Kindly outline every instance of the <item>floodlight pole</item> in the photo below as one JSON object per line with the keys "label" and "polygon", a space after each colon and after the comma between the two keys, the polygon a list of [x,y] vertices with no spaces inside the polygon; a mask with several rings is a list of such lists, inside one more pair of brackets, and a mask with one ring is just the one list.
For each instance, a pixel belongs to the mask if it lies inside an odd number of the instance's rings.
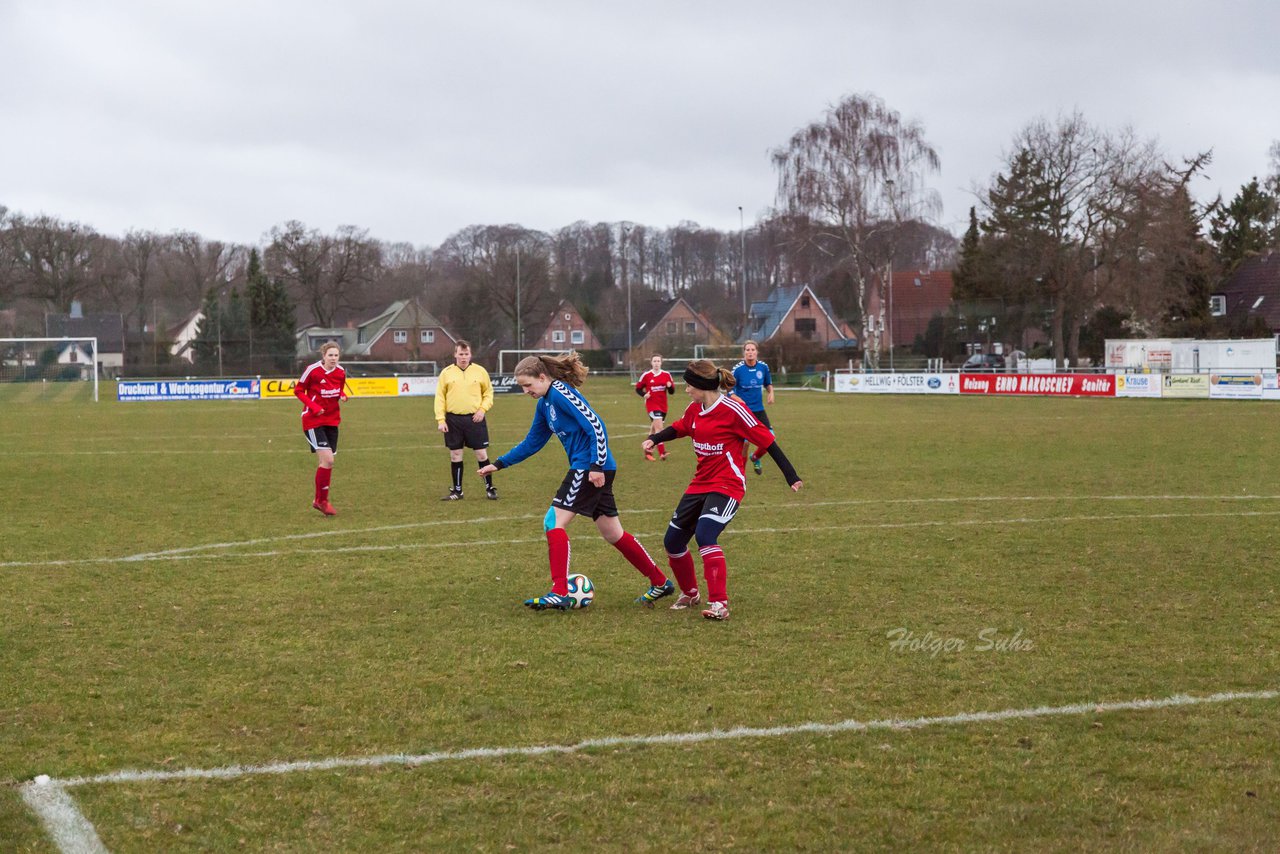
{"label": "floodlight pole", "polygon": [[[894,324],[892,271],[893,267],[893,249],[896,245],[896,233],[890,238],[890,251],[887,268],[888,274],[888,310],[889,314],[888,329],[890,368],[891,373],[895,373],[894,362]],[[893,179],[887,179],[885,183],[890,203],[893,226],[896,232],[896,206],[894,202],[893,194],[895,183]]]}
{"label": "floodlight pole", "polygon": [[517,243],[516,250],[516,265],[515,272],[517,320],[517,349],[523,349],[523,334],[521,304],[521,287],[520,264],[520,248]]}
{"label": "floodlight pole", "polygon": [[636,379],[634,372],[634,363],[632,351],[633,345],[631,284],[627,269],[626,258],[626,228],[620,224],[620,259],[626,288],[627,302],[627,359],[630,378],[633,383]]}
{"label": "floodlight pole", "polygon": [[744,334],[746,333],[748,320],[748,303],[745,279],[745,232],[743,212],[743,208],[740,204],[738,208],[740,216],[740,287],[742,294],[742,298],[744,321]]}

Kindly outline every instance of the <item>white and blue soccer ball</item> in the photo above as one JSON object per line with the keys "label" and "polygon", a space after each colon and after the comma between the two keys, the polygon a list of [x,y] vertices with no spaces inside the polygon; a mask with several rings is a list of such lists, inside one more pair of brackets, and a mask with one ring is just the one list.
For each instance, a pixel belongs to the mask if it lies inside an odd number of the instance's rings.
{"label": "white and blue soccer ball", "polygon": [[568,597],[572,603],[572,608],[578,609],[587,608],[592,602],[594,598],[594,587],[589,578],[582,574],[573,574],[568,577]]}

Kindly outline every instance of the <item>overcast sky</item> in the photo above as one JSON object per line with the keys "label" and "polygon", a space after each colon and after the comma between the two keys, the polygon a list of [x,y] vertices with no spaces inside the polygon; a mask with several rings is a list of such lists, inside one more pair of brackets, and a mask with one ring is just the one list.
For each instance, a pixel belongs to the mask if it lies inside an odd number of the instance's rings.
{"label": "overcast sky", "polygon": [[847,0],[628,2],[589,0],[434,2],[427,0],[110,0],[0,0],[0,204],[27,214],[46,213],[119,236],[128,230],[191,230],[211,239],[256,244],[270,228],[293,218],[326,232],[346,223],[367,228],[374,238],[432,247],[465,225],[514,223],[548,231],[581,219],[667,227],[686,220],[730,231],[763,215],[774,201],[775,177],[768,154],[848,93],[874,93],[905,118],[921,122],[943,165],[932,181],[945,203],[940,225],[962,233],[975,186],[987,185],[1015,133],[1030,120],[1079,109],[1091,123],[1115,130],[1128,124],[1174,159],[1212,147],[1215,161],[1194,188],[1199,197],[1232,196],[1251,176],[1269,173],[1268,147],[1280,137],[1280,1],[1080,0],[1073,2],[902,0],[893,3]]}

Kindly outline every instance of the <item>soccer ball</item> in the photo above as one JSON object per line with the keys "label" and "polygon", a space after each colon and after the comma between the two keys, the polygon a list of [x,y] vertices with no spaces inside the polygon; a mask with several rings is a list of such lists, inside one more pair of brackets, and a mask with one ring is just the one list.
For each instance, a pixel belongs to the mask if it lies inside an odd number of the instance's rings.
{"label": "soccer ball", "polygon": [[568,576],[568,596],[572,603],[572,607],[577,609],[586,608],[592,603],[594,596],[594,588],[592,582],[584,575],[578,574]]}

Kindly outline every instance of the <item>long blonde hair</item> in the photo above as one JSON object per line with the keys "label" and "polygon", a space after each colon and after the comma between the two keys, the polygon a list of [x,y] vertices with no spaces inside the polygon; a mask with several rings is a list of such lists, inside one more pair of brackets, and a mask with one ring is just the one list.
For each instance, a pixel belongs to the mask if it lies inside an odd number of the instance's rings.
{"label": "long blonde hair", "polygon": [[736,382],[732,373],[724,368],[718,367],[709,360],[702,359],[691,361],[687,366],[687,370],[706,380],[716,379],[721,390],[728,391],[735,387]]}
{"label": "long blonde hair", "polygon": [[567,383],[576,388],[581,386],[590,372],[575,350],[563,356],[535,355],[524,358],[515,366],[515,374],[519,376],[536,377],[547,376]]}

